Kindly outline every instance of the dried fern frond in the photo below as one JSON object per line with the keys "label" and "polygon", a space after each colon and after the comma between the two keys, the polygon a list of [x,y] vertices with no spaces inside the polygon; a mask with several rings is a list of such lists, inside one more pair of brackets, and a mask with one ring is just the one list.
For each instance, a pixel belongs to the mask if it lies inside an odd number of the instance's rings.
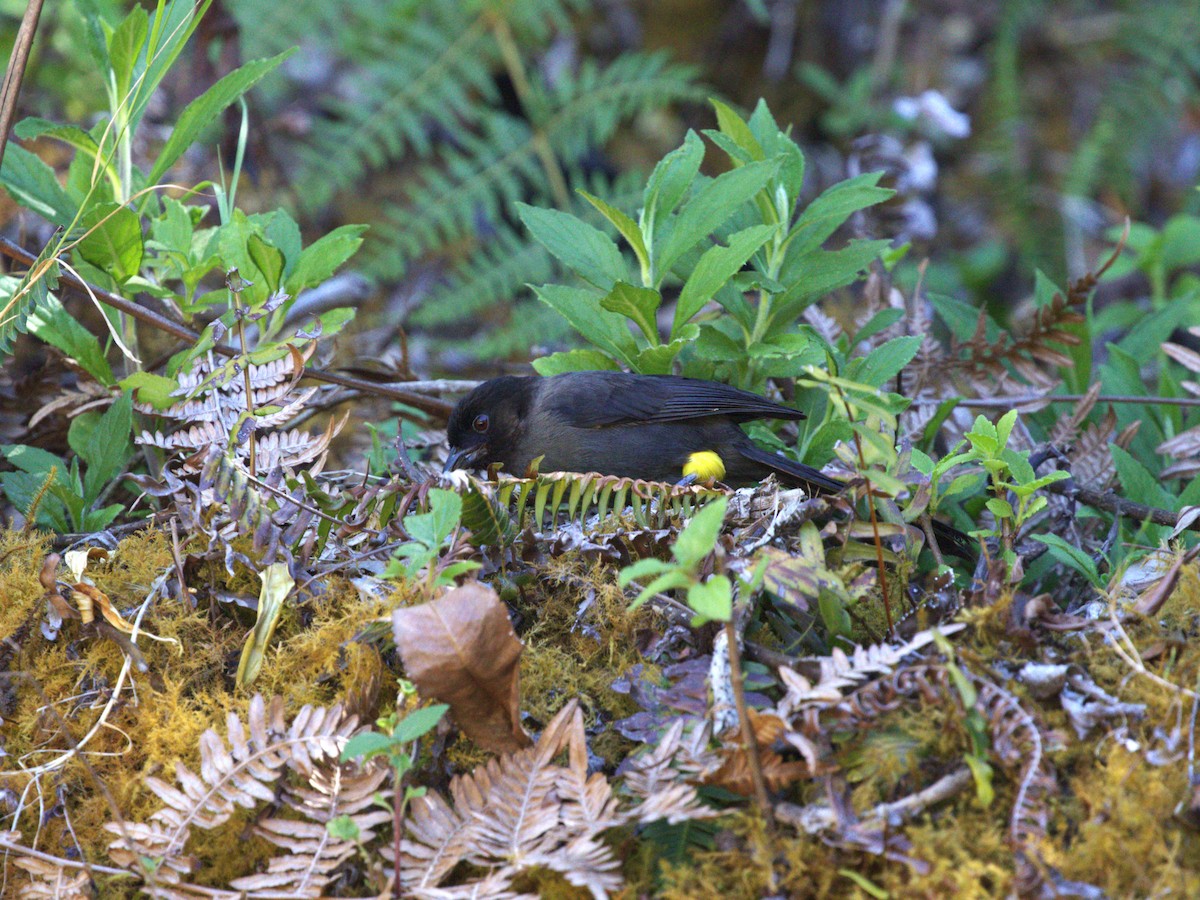
{"label": "dried fern frond", "polygon": [[82,869],[68,869],[47,860],[26,856],[17,855],[13,860],[14,865],[29,874],[30,880],[17,887],[19,897],[25,900],[91,900],[95,897],[89,873]]}
{"label": "dried fern frond", "polygon": [[[109,845],[109,854],[113,861],[146,879],[158,896],[174,896],[169,889],[197,868],[198,861],[184,852],[193,827],[213,830],[228,821],[238,807],[249,809],[277,801],[275,784],[289,771],[312,781],[318,766],[330,764],[358,722],[344,715],[340,706],[325,708],[303,707],[289,725],[285,719],[282,698],[275,697],[268,708],[260,694],[250,701],[246,726],[234,712],[228,715],[226,741],[210,728],[200,738],[200,770],[198,774],[179,762],[176,768],[177,785],[152,776],[145,778],[145,785],[165,803],[146,823],[112,821],[104,827],[117,836]],[[317,857],[311,858],[310,865],[317,868]]]}
{"label": "dried fern frond", "polygon": [[[248,899],[264,895],[276,897],[282,892],[295,897],[319,897],[324,894],[338,867],[355,855],[361,845],[368,845],[375,839],[377,827],[391,820],[391,813],[375,804],[376,794],[390,774],[386,767],[376,766],[361,770],[348,766],[323,766],[313,770],[307,784],[286,789],[283,796],[286,806],[303,814],[305,821],[272,817],[256,823],[255,833],[288,852],[269,860],[266,872],[230,880],[229,886],[246,892]],[[357,829],[356,840],[334,838],[326,826],[338,817],[348,817]]]}
{"label": "dried fern frond", "polygon": [[[450,784],[451,803],[433,791],[414,801],[402,850],[401,872],[404,890],[420,897],[478,896],[479,881],[451,888],[440,885],[461,860],[486,869],[490,891],[506,891],[519,873],[534,868],[547,868],[560,873],[567,881],[602,899],[621,887],[620,863],[608,845],[597,840],[604,831],[634,821],[647,822],[662,818],[674,822],[712,814],[698,802],[694,787],[670,767],[678,755],[686,755],[682,726],[626,776],[626,786],[640,802],[624,810],[604,774],[588,774],[586,737],[581,712],[574,700],[555,716],[534,746],[489,761],[468,774],[457,776]],[[565,748],[569,754],[566,766],[555,765],[553,761]]]}

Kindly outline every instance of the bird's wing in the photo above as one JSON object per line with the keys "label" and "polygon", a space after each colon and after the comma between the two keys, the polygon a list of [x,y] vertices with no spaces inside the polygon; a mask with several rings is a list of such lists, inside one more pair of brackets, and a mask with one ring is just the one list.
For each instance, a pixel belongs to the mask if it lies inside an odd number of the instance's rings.
{"label": "bird's wing", "polygon": [[738,422],[767,418],[798,420],[804,418],[804,413],[780,405],[758,395],[715,382],[670,376],[633,376],[620,373],[587,373],[591,378],[564,378],[552,393],[554,408],[574,427],[586,428],[643,423],[661,423],[724,415]]}

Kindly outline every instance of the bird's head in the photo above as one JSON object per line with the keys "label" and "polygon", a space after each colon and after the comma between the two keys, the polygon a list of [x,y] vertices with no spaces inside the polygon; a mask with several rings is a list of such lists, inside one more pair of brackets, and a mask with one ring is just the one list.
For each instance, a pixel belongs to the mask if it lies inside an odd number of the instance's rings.
{"label": "bird's head", "polygon": [[457,403],[448,420],[447,435],[450,450],[443,472],[461,468],[484,468],[493,463],[501,463],[506,470],[511,470],[510,459],[523,429],[523,423],[528,414],[537,380],[531,377],[504,376],[484,382]]}

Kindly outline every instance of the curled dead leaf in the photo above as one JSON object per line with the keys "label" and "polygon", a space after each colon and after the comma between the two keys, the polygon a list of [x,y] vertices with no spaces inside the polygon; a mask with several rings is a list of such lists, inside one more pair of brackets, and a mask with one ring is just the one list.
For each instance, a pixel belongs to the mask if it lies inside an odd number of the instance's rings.
{"label": "curled dead leaf", "polygon": [[394,636],[407,673],[423,694],[449,704],[455,721],[476,744],[495,752],[510,752],[530,745],[531,741],[519,721],[519,661],[523,646],[514,633],[506,609],[492,589],[477,582],[468,582],[423,605],[396,610],[393,615]]}

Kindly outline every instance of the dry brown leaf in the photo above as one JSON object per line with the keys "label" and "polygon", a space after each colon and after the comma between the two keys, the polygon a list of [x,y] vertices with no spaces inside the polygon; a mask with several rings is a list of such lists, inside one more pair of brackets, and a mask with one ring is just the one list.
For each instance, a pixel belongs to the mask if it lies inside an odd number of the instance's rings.
{"label": "dry brown leaf", "polygon": [[492,589],[472,581],[420,606],[399,609],[392,615],[395,639],[407,673],[423,694],[449,704],[454,718],[467,736],[480,746],[493,752],[510,752],[530,745],[531,741],[519,722],[519,661],[523,646],[514,633],[505,608]]}

